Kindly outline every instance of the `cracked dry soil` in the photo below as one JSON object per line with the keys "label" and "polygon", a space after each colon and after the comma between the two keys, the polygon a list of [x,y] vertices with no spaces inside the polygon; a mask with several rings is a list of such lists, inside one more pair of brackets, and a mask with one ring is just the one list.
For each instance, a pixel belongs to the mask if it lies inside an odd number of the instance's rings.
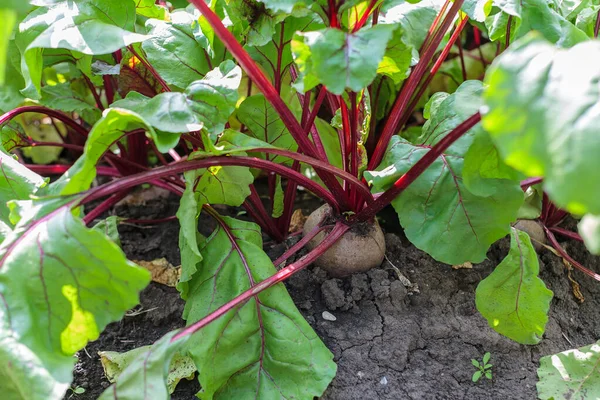
{"label": "cracked dry soil", "polygon": [[[580,305],[575,298],[562,261],[546,250],[539,255],[541,276],[554,295],[544,340],[537,346],[519,345],[495,333],[475,308],[474,292],[478,282],[487,276],[508,252],[509,240],[505,238],[489,250],[488,260],[469,269],[455,269],[437,262],[423,252],[415,248],[401,235],[387,233],[387,259],[380,268],[342,279],[330,279],[322,270],[310,268],[295,275],[286,284],[299,309],[333,353],[338,366],[338,374],[322,398],[329,400],[382,399],[535,399],[538,361],[542,356],[589,344],[600,338],[600,284],[574,271],[573,276],[580,284],[585,301]],[[96,399],[109,384],[104,377],[97,354],[101,350],[125,351],[151,343],[170,330],[184,325],[180,316],[184,306],[175,289],[153,283],[141,293],[141,308],[147,311],[109,325],[98,340],[90,344],[79,355],[74,384],[85,388],[87,392],[72,399]],[[122,246],[130,258],[150,260],[164,256],[176,266],[180,262],[177,248],[178,226],[176,221],[157,227],[120,226]],[[494,379],[473,383],[471,358],[480,359],[486,351],[490,351]],[[566,248],[574,257],[593,269],[598,270],[599,258],[588,255],[579,244],[567,243]],[[180,382],[172,398],[184,400],[194,399],[200,385],[194,380]],[[163,203],[144,208],[142,217],[149,218],[173,214],[177,205]],[[274,258],[283,251],[283,244],[267,250]],[[213,228],[207,219],[199,225],[207,234]],[[323,311],[331,313],[337,320],[330,321],[323,318]],[[124,210],[133,217],[139,217],[139,210]],[[414,285],[408,287],[402,278],[407,278]]]}

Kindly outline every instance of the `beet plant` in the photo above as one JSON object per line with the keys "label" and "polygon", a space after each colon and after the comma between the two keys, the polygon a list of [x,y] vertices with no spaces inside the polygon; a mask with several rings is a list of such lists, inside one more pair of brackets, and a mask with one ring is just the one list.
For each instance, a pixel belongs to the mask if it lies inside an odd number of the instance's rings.
{"label": "beet plant", "polygon": [[[392,0],[219,1],[89,0],[9,0],[0,5],[0,96],[2,152],[0,156],[0,338],[0,376],[6,398],[40,399],[61,398],[71,385],[74,355],[138,302],[138,294],[150,281],[149,273],[127,260],[112,234],[119,219],[97,220],[135,188],[148,183],[181,196],[179,212],[182,271],[177,288],[185,302],[185,328],[170,333],[136,357],[101,398],[168,398],[167,371],[174,354],[190,356],[198,370],[202,399],[288,398],[309,399],[322,394],[336,374],[333,356],[295,307],[282,282],[315,262],[335,277],[380,265],[386,248],[376,215],[387,206],[393,206],[408,240],[437,260],[452,265],[483,262],[491,245],[510,234],[509,254],[477,288],[476,306],[494,330],[522,344],[537,345],[544,334],[552,293],[540,278],[537,254],[526,231],[513,228],[518,218],[537,220],[550,245],[572,266],[599,281],[600,276],[567,255],[556,236],[585,242],[591,252],[600,253],[599,80],[598,6],[591,2],[425,0],[415,3]],[[298,188],[312,192],[327,205],[311,216],[300,239],[275,261],[263,251],[263,235],[279,242],[287,241]],[[199,214],[211,216],[217,227],[207,238],[198,232]],[[249,217],[244,219],[222,216],[214,204],[243,208]],[[581,219],[580,235],[558,226],[569,215]],[[268,199],[265,203],[255,183],[264,179]]]}

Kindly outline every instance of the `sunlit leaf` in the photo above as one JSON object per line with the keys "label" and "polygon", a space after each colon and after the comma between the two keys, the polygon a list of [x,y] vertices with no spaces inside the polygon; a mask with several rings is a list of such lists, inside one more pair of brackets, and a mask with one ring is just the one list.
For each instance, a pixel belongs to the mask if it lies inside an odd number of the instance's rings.
{"label": "sunlit leaf", "polygon": [[480,282],[476,290],[476,304],[479,311],[487,320],[492,328],[511,339],[523,344],[536,344],[540,342],[548,319],[548,312],[553,294],[539,277],[539,264],[536,252],[527,233],[511,228],[511,245],[509,253],[487,278]]}

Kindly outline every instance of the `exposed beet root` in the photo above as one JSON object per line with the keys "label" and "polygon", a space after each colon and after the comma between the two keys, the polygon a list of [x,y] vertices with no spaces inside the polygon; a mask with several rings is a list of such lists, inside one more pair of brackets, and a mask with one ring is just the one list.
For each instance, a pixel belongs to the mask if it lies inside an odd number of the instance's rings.
{"label": "exposed beet root", "polygon": [[544,230],[540,223],[536,220],[529,220],[523,219],[518,221],[513,225],[517,229],[526,232],[530,237],[533,245],[537,252],[543,248],[542,244],[547,244],[546,235]]}
{"label": "exposed beet root", "polygon": [[[385,242],[384,235],[377,221],[371,222],[359,223],[354,226],[346,233],[328,250],[316,260],[314,264],[328,272],[331,277],[341,277],[368,270],[378,266],[382,263],[385,253]],[[305,235],[312,231],[322,220],[325,224],[334,219],[329,205],[324,205],[313,212],[305,222],[303,233]],[[324,238],[327,232],[323,231],[308,243],[307,247],[311,250],[319,244]]]}

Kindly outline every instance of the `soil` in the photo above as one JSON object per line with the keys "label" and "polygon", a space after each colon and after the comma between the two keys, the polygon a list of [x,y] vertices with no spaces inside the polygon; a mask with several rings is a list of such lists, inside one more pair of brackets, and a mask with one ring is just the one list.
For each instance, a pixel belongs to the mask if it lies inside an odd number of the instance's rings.
{"label": "soil", "polygon": [[[585,300],[581,305],[575,297],[562,260],[548,251],[539,253],[541,276],[554,295],[544,340],[537,346],[520,345],[501,336],[491,329],[475,308],[474,293],[478,282],[489,274],[508,251],[509,241],[506,237],[491,248],[486,261],[469,269],[454,269],[438,262],[411,245],[402,234],[394,217],[384,213],[383,227],[386,231],[387,259],[380,268],[341,279],[331,279],[319,268],[310,268],[295,275],[286,284],[299,309],[333,353],[338,366],[338,374],[322,398],[330,400],[379,399],[536,399],[537,366],[540,357],[595,342],[600,336],[600,284],[576,271],[571,274],[580,285]],[[141,305],[121,321],[109,325],[97,341],[91,343],[78,354],[74,385],[86,388],[86,393],[71,398],[96,399],[109,384],[104,377],[97,352],[102,350],[125,351],[154,342],[164,334],[184,324],[181,318],[183,304],[174,288],[153,283],[141,293]],[[179,265],[177,221],[157,226],[120,226],[122,247],[130,258],[149,260],[165,257],[174,265]],[[144,207],[122,207],[116,213],[134,218],[157,218],[175,214],[177,199],[150,202]],[[480,360],[485,352],[490,352],[494,378],[473,383],[470,378],[475,370],[471,363],[472,358]],[[567,242],[564,246],[573,257],[594,270],[600,270],[600,259],[589,255],[579,243]],[[197,380],[181,382],[171,398],[184,400],[193,399],[200,388]],[[285,244],[267,245],[266,250],[273,259],[285,251]],[[212,230],[212,222],[202,219],[200,225],[205,234]]]}

